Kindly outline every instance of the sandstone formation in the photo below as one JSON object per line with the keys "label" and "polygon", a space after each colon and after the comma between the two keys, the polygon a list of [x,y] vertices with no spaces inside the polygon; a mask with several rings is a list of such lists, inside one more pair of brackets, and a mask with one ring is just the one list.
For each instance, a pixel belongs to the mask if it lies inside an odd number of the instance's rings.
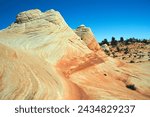
{"label": "sandstone formation", "polygon": [[62,76],[60,76],[58,72],[48,63],[44,61],[37,57],[32,56],[18,50],[16,50],[0,44],[0,63],[1,61],[0,68],[0,99],[51,99],[86,99],[86,97],[84,97],[84,93],[81,92],[83,91],[74,84],[69,81],[68,81]]}
{"label": "sandstone formation", "polygon": [[85,25],[80,25],[75,31],[75,32],[81,39],[82,40],[85,42],[88,48],[94,51],[96,51],[100,50],[100,47],[95,38],[90,28],[85,27]]}
{"label": "sandstone formation", "polygon": [[[90,28],[87,28],[83,25],[80,26],[74,31],[69,27],[62,17],[59,12],[54,10],[50,10],[45,12],[44,13],[37,9],[23,12],[17,15],[16,21],[7,28],[0,31],[0,95],[0,99],[150,99],[150,86],[149,81],[150,74],[144,66],[141,68],[134,65],[129,65],[124,63],[120,61],[107,56],[100,48]],[[150,68],[148,64],[146,68]]]}
{"label": "sandstone formation", "polygon": [[[29,11],[21,13],[17,16],[16,22],[14,23],[9,27],[1,32],[0,33],[0,41],[1,43],[14,48],[18,48],[24,50],[25,50],[33,54],[36,54],[45,60],[51,63],[52,64],[56,64],[58,60],[62,58],[65,54],[68,58],[72,57],[72,53],[75,53],[75,56],[83,55],[84,57],[85,51],[89,53],[91,52],[81,39],[77,36],[74,32],[66,23],[62,17],[59,12],[52,10],[47,11],[44,13],[38,10],[29,10]],[[27,17],[31,16],[30,17],[30,18]]]}

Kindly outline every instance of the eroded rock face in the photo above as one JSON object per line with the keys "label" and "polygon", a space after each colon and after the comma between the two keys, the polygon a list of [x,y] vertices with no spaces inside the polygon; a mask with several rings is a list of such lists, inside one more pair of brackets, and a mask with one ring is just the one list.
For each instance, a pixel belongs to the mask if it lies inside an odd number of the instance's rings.
{"label": "eroded rock face", "polygon": [[30,10],[26,12],[21,12],[21,13],[17,15],[16,19],[16,23],[25,23],[31,21],[36,20],[41,18],[42,12],[40,10],[36,9],[34,10]]}
{"label": "eroded rock face", "polygon": [[41,11],[37,9],[32,9],[34,10],[31,10],[19,13],[16,18],[16,21],[10,26],[6,29],[5,30],[9,31],[9,33],[13,32],[18,33],[24,33],[39,32],[37,33],[42,32],[48,32],[49,34],[57,30],[62,30],[60,29],[68,28],[68,26],[59,12],[52,9],[53,10],[49,10],[45,12],[41,12]]}
{"label": "eroded rock face", "polygon": [[[52,65],[42,60],[37,56],[33,56],[27,53],[8,47],[4,45],[0,44],[0,95],[0,99],[8,99],[35,100],[40,99],[44,100],[57,99],[87,99],[87,98],[84,93],[81,89],[71,82],[67,80],[61,75],[60,75]],[[74,93],[74,95],[71,94]]]}
{"label": "eroded rock face", "polygon": [[64,23],[64,21],[62,17],[59,12],[52,9],[45,12],[41,12],[41,11],[37,9],[32,9],[34,10],[30,10],[25,12],[21,12],[21,13],[17,15],[16,19],[16,23],[20,24],[23,23],[31,22],[31,21],[44,19],[45,20],[53,23],[57,25],[63,25]]}
{"label": "eroded rock face", "polygon": [[[83,25],[77,28],[75,32],[68,26],[59,12],[54,10],[51,10],[44,12],[36,9],[23,12],[17,15],[16,21],[10,26],[4,30],[0,31],[0,99],[150,99],[150,88],[149,90],[150,82],[150,75],[148,71],[149,65],[146,69],[131,65],[126,64],[120,61],[107,56],[104,53],[100,48],[90,28],[87,28]],[[133,83],[137,90],[131,90],[126,87],[132,85]]]}
{"label": "eroded rock face", "polygon": [[[89,50],[85,43],[82,41],[80,37],[76,35],[72,29],[68,26],[59,12],[54,10],[49,10],[45,12],[40,12],[42,11],[35,9],[37,10],[31,10],[24,12],[20,13],[17,16],[16,22],[1,32],[0,37],[0,42],[9,46],[20,49],[28,51],[34,55],[36,54],[47,61],[48,61],[52,64],[56,64],[58,60],[62,58],[62,57],[71,58],[75,56],[83,56],[88,53],[91,53],[91,50]],[[71,54],[74,53],[74,55]]]}
{"label": "eroded rock face", "polygon": [[81,37],[81,39],[85,42],[89,49],[94,50],[92,51],[96,51],[100,50],[100,47],[95,38],[93,33],[92,33],[91,29],[87,27],[84,25],[80,25],[75,31],[76,34],[80,37]]}

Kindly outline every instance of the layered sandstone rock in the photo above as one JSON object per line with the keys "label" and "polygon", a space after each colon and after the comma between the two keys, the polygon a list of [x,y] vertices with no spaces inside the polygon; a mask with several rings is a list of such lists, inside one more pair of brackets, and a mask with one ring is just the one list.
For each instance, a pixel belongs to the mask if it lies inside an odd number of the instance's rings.
{"label": "layered sandstone rock", "polygon": [[80,38],[80,37],[76,35],[72,29],[67,25],[63,18],[58,11],[53,10],[45,11],[47,12],[42,12],[38,10],[28,10],[30,11],[20,13],[17,17],[16,22],[4,30],[0,32],[0,42],[14,48],[18,48],[24,50],[22,51],[27,51],[35,55],[35,54],[39,56],[43,59],[51,63],[52,64],[56,64],[58,60],[62,58],[63,57],[67,56],[68,59],[73,57],[72,54],[73,53],[77,56],[83,56],[87,53],[91,52],[86,45]]}
{"label": "layered sandstone rock", "polygon": [[23,52],[16,49],[13,49],[8,47],[1,44],[0,45],[0,95],[0,99],[23,99],[27,100],[35,99],[33,100],[42,99],[87,99],[82,90],[74,84],[69,81],[67,81],[64,77],[59,75],[59,74],[54,67],[50,64],[42,60],[37,56],[35,57]]}
{"label": "layered sandstone rock", "polygon": [[90,28],[89,28],[84,25],[80,25],[75,31],[76,34],[80,37],[81,37],[81,39],[85,42],[89,49],[94,50],[92,51],[96,51],[100,50],[100,47],[95,38],[93,33]]}
{"label": "layered sandstone rock", "polygon": [[[150,74],[145,69],[137,67],[132,65],[128,65],[120,61],[114,59],[105,55],[103,51],[100,48],[91,30],[83,25],[77,28],[75,32],[69,27],[62,17],[59,12],[54,10],[51,10],[44,12],[36,9],[23,12],[17,15],[16,21],[12,25],[5,29],[0,32],[0,92],[0,99],[150,99],[149,78]],[[131,89],[131,87],[134,85],[135,90]]]}

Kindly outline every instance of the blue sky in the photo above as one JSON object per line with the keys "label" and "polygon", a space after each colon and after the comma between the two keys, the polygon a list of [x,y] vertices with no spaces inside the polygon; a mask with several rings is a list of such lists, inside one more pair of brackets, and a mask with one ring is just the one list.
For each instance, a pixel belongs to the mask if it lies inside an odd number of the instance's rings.
{"label": "blue sky", "polygon": [[49,10],[50,9],[54,9],[59,11],[62,15],[71,28],[75,29],[77,27],[81,24],[84,24],[92,29],[98,41],[100,41],[106,37],[109,41],[113,35],[117,39],[118,39],[122,36],[125,38],[135,37],[136,38],[145,38],[150,39],[150,0],[0,0],[0,29],[6,28],[10,24],[15,21],[15,17],[19,12],[31,9],[37,8],[43,11]]}

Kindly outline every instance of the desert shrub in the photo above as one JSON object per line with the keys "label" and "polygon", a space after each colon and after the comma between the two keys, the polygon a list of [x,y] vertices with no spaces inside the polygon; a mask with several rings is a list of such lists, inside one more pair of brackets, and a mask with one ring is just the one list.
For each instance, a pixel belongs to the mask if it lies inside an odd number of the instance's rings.
{"label": "desert shrub", "polygon": [[130,62],[131,63],[135,63],[132,59]]}
{"label": "desert shrub", "polygon": [[110,52],[108,50],[104,50],[104,51],[106,55],[110,56]]}
{"label": "desert shrub", "polygon": [[131,57],[133,55],[131,54],[128,56]]}
{"label": "desert shrub", "polygon": [[118,57],[116,54],[113,54],[113,58]]}
{"label": "desert shrub", "polygon": [[119,47],[117,46],[116,48],[117,52],[120,52],[121,51]]}
{"label": "desert shrub", "polygon": [[111,44],[113,47],[117,45],[117,41],[116,41],[115,37],[112,37]]}
{"label": "desert shrub", "polygon": [[109,43],[107,39],[104,39],[101,43],[101,45],[105,44],[109,45]]}
{"label": "desert shrub", "polygon": [[134,84],[128,84],[130,85],[126,85],[126,87],[132,90],[136,90],[136,88]]}
{"label": "desert shrub", "polygon": [[122,61],[123,60],[127,57],[122,57]]}
{"label": "desert shrub", "polygon": [[124,42],[124,38],[122,37],[120,37],[120,42]]}
{"label": "desert shrub", "polygon": [[124,54],[128,54],[128,51],[125,51]]}
{"label": "desert shrub", "polygon": [[149,42],[145,39],[143,39],[142,42],[143,43],[147,44]]}
{"label": "desert shrub", "polygon": [[104,74],[104,76],[107,76],[107,74]]}
{"label": "desert shrub", "polygon": [[129,51],[128,47],[124,49],[124,54],[128,54]]}

